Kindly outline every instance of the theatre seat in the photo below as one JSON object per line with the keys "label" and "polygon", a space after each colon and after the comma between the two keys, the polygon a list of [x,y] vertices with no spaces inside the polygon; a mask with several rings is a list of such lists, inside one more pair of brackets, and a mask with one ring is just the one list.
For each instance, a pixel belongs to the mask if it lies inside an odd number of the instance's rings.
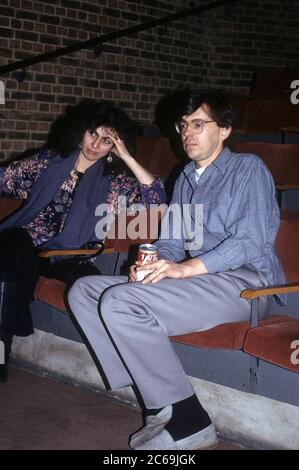
{"label": "theatre seat", "polygon": [[[299,339],[299,306],[298,312],[294,312],[294,317],[286,315],[269,315],[266,320],[259,321],[256,316],[257,310],[258,294],[255,298],[254,288],[247,298],[251,300],[253,308],[251,322],[238,322],[222,324],[206,331],[198,332],[175,336],[171,338],[174,342],[201,348],[242,350],[258,359],[262,359],[294,371],[299,372],[299,366],[291,363],[290,358],[291,351],[290,346],[291,342]],[[280,228],[276,240],[276,249],[284,268],[288,281],[293,281],[290,285],[293,292],[299,291],[299,268],[299,214],[291,211],[282,211]],[[246,295],[246,290],[241,296]]]}
{"label": "theatre seat", "polygon": [[262,142],[250,141],[235,141],[231,146],[233,151],[240,153],[251,153],[260,157],[264,162],[270,171],[274,180],[276,188],[280,190],[295,189],[299,189],[299,144],[286,144]]}
{"label": "theatre seat", "polygon": [[[171,340],[178,343],[207,348],[226,349],[234,350],[235,349],[242,349],[244,344],[245,339],[251,330],[251,326],[249,321],[244,322],[238,322],[222,324],[205,331],[191,333],[182,335],[172,336]],[[260,322],[260,327],[270,327],[273,323],[278,324],[292,320],[291,317],[285,316],[277,316],[271,315],[267,319]],[[298,328],[299,326],[299,320],[298,322]]]}
{"label": "theatre seat", "polygon": [[56,279],[51,279],[41,276],[40,276],[35,287],[34,296],[36,300],[40,300],[66,313],[67,312],[64,300],[64,294],[66,286],[63,282]]}
{"label": "theatre seat", "polygon": [[[257,358],[261,358],[298,372],[298,366],[291,365],[288,358],[290,354],[289,345],[293,340],[299,339],[299,320],[290,316],[278,315],[270,315],[267,319],[260,321],[257,327],[253,327],[253,321],[226,323],[204,331],[170,337],[173,342],[200,348],[235,350],[241,350]],[[299,279],[299,268],[298,257],[293,255],[299,252],[299,214],[288,211],[282,211],[281,223],[276,242],[276,247],[283,263],[288,280],[294,280]],[[40,278],[37,284],[35,292],[35,298],[49,304],[62,311],[66,312],[63,295],[65,286],[62,282],[52,279]],[[121,240],[118,249],[123,252],[128,251],[132,240]],[[251,299],[253,303],[258,299]]]}
{"label": "theatre seat", "polygon": [[260,322],[259,326],[248,331],[246,335],[243,347],[244,352],[275,365],[297,372],[299,372],[299,352],[296,358],[292,360],[291,356],[295,347],[299,348],[299,320],[290,318],[286,321],[286,317],[281,321],[272,321],[268,323]]}

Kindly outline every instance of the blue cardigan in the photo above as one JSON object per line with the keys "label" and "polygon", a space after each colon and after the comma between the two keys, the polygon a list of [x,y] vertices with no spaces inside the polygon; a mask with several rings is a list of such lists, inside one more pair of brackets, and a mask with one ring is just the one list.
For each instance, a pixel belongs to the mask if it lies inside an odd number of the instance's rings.
{"label": "blue cardigan", "polygon": [[[106,202],[109,185],[109,175],[104,175],[104,168],[105,164],[101,159],[89,168],[84,174],[76,192],[66,221],[62,232],[52,239],[38,247],[42,249],[73,249],[81,247],[85,242],[96,240],[95,231],[95,227],[100,218],[95,216],[95,210],[98,205]],[[30,195],[21,208],[0,224],[0,231],[15,227],[21,227],[27,224],[35,218],[40,212],[45,207],[53,200],[63,183],[75,165],[78,155],[78,149],[65,158],[61,157],[58,153],[53,155],[51,163],[48,165],[34,184]],[[47,150],[43,150],[39,158],[45,158],[47,154]]]}

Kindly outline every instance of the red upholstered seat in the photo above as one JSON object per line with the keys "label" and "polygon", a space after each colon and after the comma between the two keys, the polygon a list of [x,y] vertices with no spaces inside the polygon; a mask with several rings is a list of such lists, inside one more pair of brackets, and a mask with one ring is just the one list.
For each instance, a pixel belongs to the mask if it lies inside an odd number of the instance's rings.
{"label": "red upholstered seat", "polygon": [[250,327],[249,322],[239,322],[222,324],[208,330],[181,335],[174,336],[170,337],[172,341],[183,344],[187,344],[191,346],[222,349],[241,349],[243,345],[245,335]]}
{"label": "red upholstered seat", "polygon": [[[246,346],[245,351],[251,354],[251,350],[255,355],[271,362],[277,363],[276,356],[280,358],[282,349],[284,353],[278,364],[297,371],[296,366],[288,367],[290,352],[289,345],[292,339],[299,339],[299,321],[286,316],[272,316],[262,321],[257,329],[251,330],[249,322],[242,322],[228,323],[220,325],[205,331],[198,332],[182,335],[172,336],[171,341],[198,347],[224,349],[242,349],[244,341]],[[36,284],[35,293],[35,299],[40,300],[54,307],[67,313],[64,301],[64,293],[66,285],[59,280],[46,278],[41,276]],[[277,342],[277,350],[269,347],[274,341]],[[280,337],[281,327],[281,322],[284,322],[283,337]],[[280,339],[278,342],[276,336]]]}
{"label": "red upholstered seat", "polygon": [[40,276],[36,285],[35,288],[34,296],[36,300],[40,300],[58,309],[66,312],[66,309],[64,301],[64,293],[66,285],[63,282],[56,279],[51,279],[44,277]]}
{"label": "red upholstered seat", "polygon": [[[222,349],[242,349],[243,347],[244,341],[250,329],[250,324],[248,320],[244,322],[237,322],[222,324],[208,330],[181,335],[174,336],[170,337],[172,341],[198,347]],[[260,325],[267,326],[278,323],[286,322],[291,318],[287,316],[270,316],[265,320],[260,321]]]}
{"label": "red upholstered seat", "polygon": [[[299,355],[298,353],[295,359],[291,360],[291,356],[296,347],[298,351],[299,343],[299,319],[290,319],[281,323],[262,324],[263,322],[256,328],[249,330],[246,335],[243,350],[247,353],[254,356],[271,363],[296,372],[299,372]],[[291,348],[291,343],[297,341],[298,343]]]}

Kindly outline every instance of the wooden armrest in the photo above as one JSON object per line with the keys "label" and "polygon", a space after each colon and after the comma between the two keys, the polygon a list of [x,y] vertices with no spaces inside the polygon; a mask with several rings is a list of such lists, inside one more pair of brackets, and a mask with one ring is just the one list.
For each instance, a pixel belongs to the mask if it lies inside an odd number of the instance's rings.
{"label": "wooden armrest", "polygon": [[[163,204],[137,214],[131,214],[123,213],[118,216],[114,224],[111,226],[106,238],[103,251],[101,251],[101,247],[97,248],[87,248],[64,250],[44,250],[39,253],[39,258],[47,258],[55,256],[65,256],[70,255],[74,256],[91,255],[95,255],[98,253],[108,254],[113,253],[128,253],[132,245],[138,245],[142,243],[150,243],[158,238],[158,227],[160,219],[164,214],[167,208],[166,204]],[[139,224],[144,224],[147,229],[146,234],[147,238],[139,237],[135,240],[130,239],[128,236],[125,238],[115,236],[118,234],[118,226],[122,226],[126,228],[137,216]],[[152,223],[154,224],[152,228]]]}
{"label": "wooden armrest", "polygon": [[254,299],[261,296],[271,295],[278,294],[285,294],[295,292],[299,292],[299,281],[297,282],[289,283],[281,285],[271,286],[266,288],[256,289],[247,289],[241,292],[240,297],[243,298],[250,299]]}
{"label": "wooden armrest", "polygon": [[299,133],[299,127],[291,126],[288,126],[284,127],[279,127],[279,131],[286,132],[290,132]]}
{"label": "wooden armrest", "polygon": [[285,185],[279,184],[275,184],[276,189],[279,190],[289,190],[293,189],[297,190],[299,189],[299,185],[297,184],[298,185],[290,184],[283,184]]}
{"label": "wooden armrest", "polygon": [[78,255],[95,255],[100,252],[102,254],[106,254],[113,253],[115,252],[114,248],[104,248],[104,250],[102,251],[98,249],[73,249],[67,250],[63,249],[59,250],[44,250],[40,252],[38,256],[41,258],[48,258],[54,256],[65,256],[70,255],[74,256]]}
{"label": "wooden armrest", "polygon": [[54,256],[75,255],[91,255],[95,254],[100,250],[94,249],[73,249],[68,250],[64,249],[59,250],[44,250],[40,252],[38,256],[41,258],[46,258]]}

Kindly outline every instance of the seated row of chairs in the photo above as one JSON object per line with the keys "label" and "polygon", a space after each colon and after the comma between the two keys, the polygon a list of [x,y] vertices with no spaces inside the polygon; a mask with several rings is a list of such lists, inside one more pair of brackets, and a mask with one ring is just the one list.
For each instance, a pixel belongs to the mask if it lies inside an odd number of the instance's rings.
{"label": "seated row of chairs", "polygon": [[294,189],[299,189],[299,144],[286,144],[246,141],[235,141],[237,140],[231,142],[230,146],[233,151],[243,153],[252,153],[258,155],[264,162],[269,169],[273,177],[277,189],[281,190]]}
{"label": "seated row of chairs", "polygon": [[[256,154],[261,158],[269,169],[273,177],[278,194],[279,205],[285,208],[289,208],[286,206],[282,206],[282,195],[285,190],[299,190],[299,144],[286,144],[232,139],[229,143],[230,148],[235,152]],[[167,188],[170,196],[174,180],[183,165],[187,163],[187,160],[182,153],[180,146],[176,143],[171,143],[168,138],[160,137],[139,137],[137,141],[137,155],[140,162],[154,174],[156,174],[166,181]]]}
{"label": "seated row of chairs", "polygon": [[[190,375],[246,391],[263,395],[298,406],[299,367],[296,352],[292,361],[292,345],[299,346],[299,309],[297,304],[292,311],[292,306],[285,310],[275,304],[266,320],[259,321],[258,314],[259,295],[297,293],[297,299],[299,294],[299,213],[287,211],[281,211],[281,224],[276,242],[276,248],[284,267],[288,283],[283,286],[276,286],[266,289],[248,289],[239,294],[251,301],[252,307],[251,321],[236,322],[220,325],[209,330],[170,337],[179,355],[186,370]],[[65,283],[54,279],[48,279],[40,277],[35,290],[35,298],[67,314],[64,302]],[[125,253],[128,257],[135,244],[144,240],[126,240],[115,241],[114,246],[110,246],[103,251],[110,255],[117,252]],[[281,384],[278,388],[273,387],[273,380]],[[219,364],[222,364],[222,370],[219,370]],[[126,222],[131,222],[131,215]],[[223,372],[223,366],[227,372]]]}
{"label": "seated row of chairs", "polygon": [[277,69],[269,68],[262,68],[264,69],[256,70],[251,91],[249,96],[239,97],[236,100],[236,107],[239,118],[238,125],[239,130],[244,133],[272,133],[287,132],[286,129],[299,131],[299,107],[296,103],[298,94],[295,88],[298,82],[299,72],[299,68],[281,68]]}
{"label": "seated row of chairs", "polygon": [[244,133],[258,133],[271,134],[282,132],[287,128],[296,131],[299,127],[299,106],[294,105],[290,100],[290,96],[289,95],[282,99],[260,98],[247,98],[249,97],[239,98],[236,102],[236,107],[239,115],[238,130]]}
{"label": "seated row of chairs", "polygon": [[[182,359],[187,371],[193,376],[195,365],[199,377],[252,392],[259,393],[298,405],[298,399],[292,391],[299,384],[298,363],[290,362],[290,344],[295,340],[299,340],[299,310],[296,306],[290,317],[276,312],[263,322],[257,322],[256,307],[258,300],[256,291],[241,294],[249,296],[253,306],[252,322],[239,322],[219,326],[206,332],[193,333],[171,338],[176,348],[183,348]],[[277,186],[282,189],[299,186],[299,176],[296,168],[299,155],[299,146],[278,145],[249,142],[235,143],[235,151],[253,152],[261,156],[272,172]],[[276,243],[276,247],[281,258],[290,284],[283,288],[288,292],[299,291],[299,213],[282,211],[281,216],[281,225]],[[138,141],[138,153],[140,161],[146,162],[147,168],[165,178],[174,167],[182,163],[173,151],[167,139],[161,138],[143,138]],[[39,300],[53,308],[66,312],[64,301],[65,284],[55,279],[39,278],[35,292],[35,299]],[[108,256],[118,253],[128,254],[133,246],[144,240],[117,240],[112,243],[108,240],[104,248]],[[227,382],[223,382],[223,371],[219,370],[220,359],[225,356],[224,351],[229,351],[229,360],[225,366],[232,371],[234,357],[236,361],[236,368],[240,371],[240,360],[242,363],[242,375],[227,373]],[[272,382],[273,368],[275,369],[275,376],[279,378],[287,372],[287,380],[293,380],[294,387],[284,387],[280,394],[274,390]],[[5,209],[2,215],[6,215],[20,203],[12,200],[6,201],[0,199],[0,212],[2,201]],[[186,348],[196,348],[195,353],[189,354],[190,366],[184,361]],[[243,372],[250,380],[247,389],[243,383]],[[248,357],[251,357],[250,368],[247,367]],[[204,354],[206,360],[201,360],[200,354]],[[217,356],[217,360],[212,361],[212,357]],[[260,380],[254,380],[259,374]],[[232,377],[236,382],[231,383]],[[207,362],[209,366],[205,372]],[[284,173],[285,179],[281,178]],[[117,270],[112,271],[117,274]],[[269,375],[265,374],[269,370]]]}

